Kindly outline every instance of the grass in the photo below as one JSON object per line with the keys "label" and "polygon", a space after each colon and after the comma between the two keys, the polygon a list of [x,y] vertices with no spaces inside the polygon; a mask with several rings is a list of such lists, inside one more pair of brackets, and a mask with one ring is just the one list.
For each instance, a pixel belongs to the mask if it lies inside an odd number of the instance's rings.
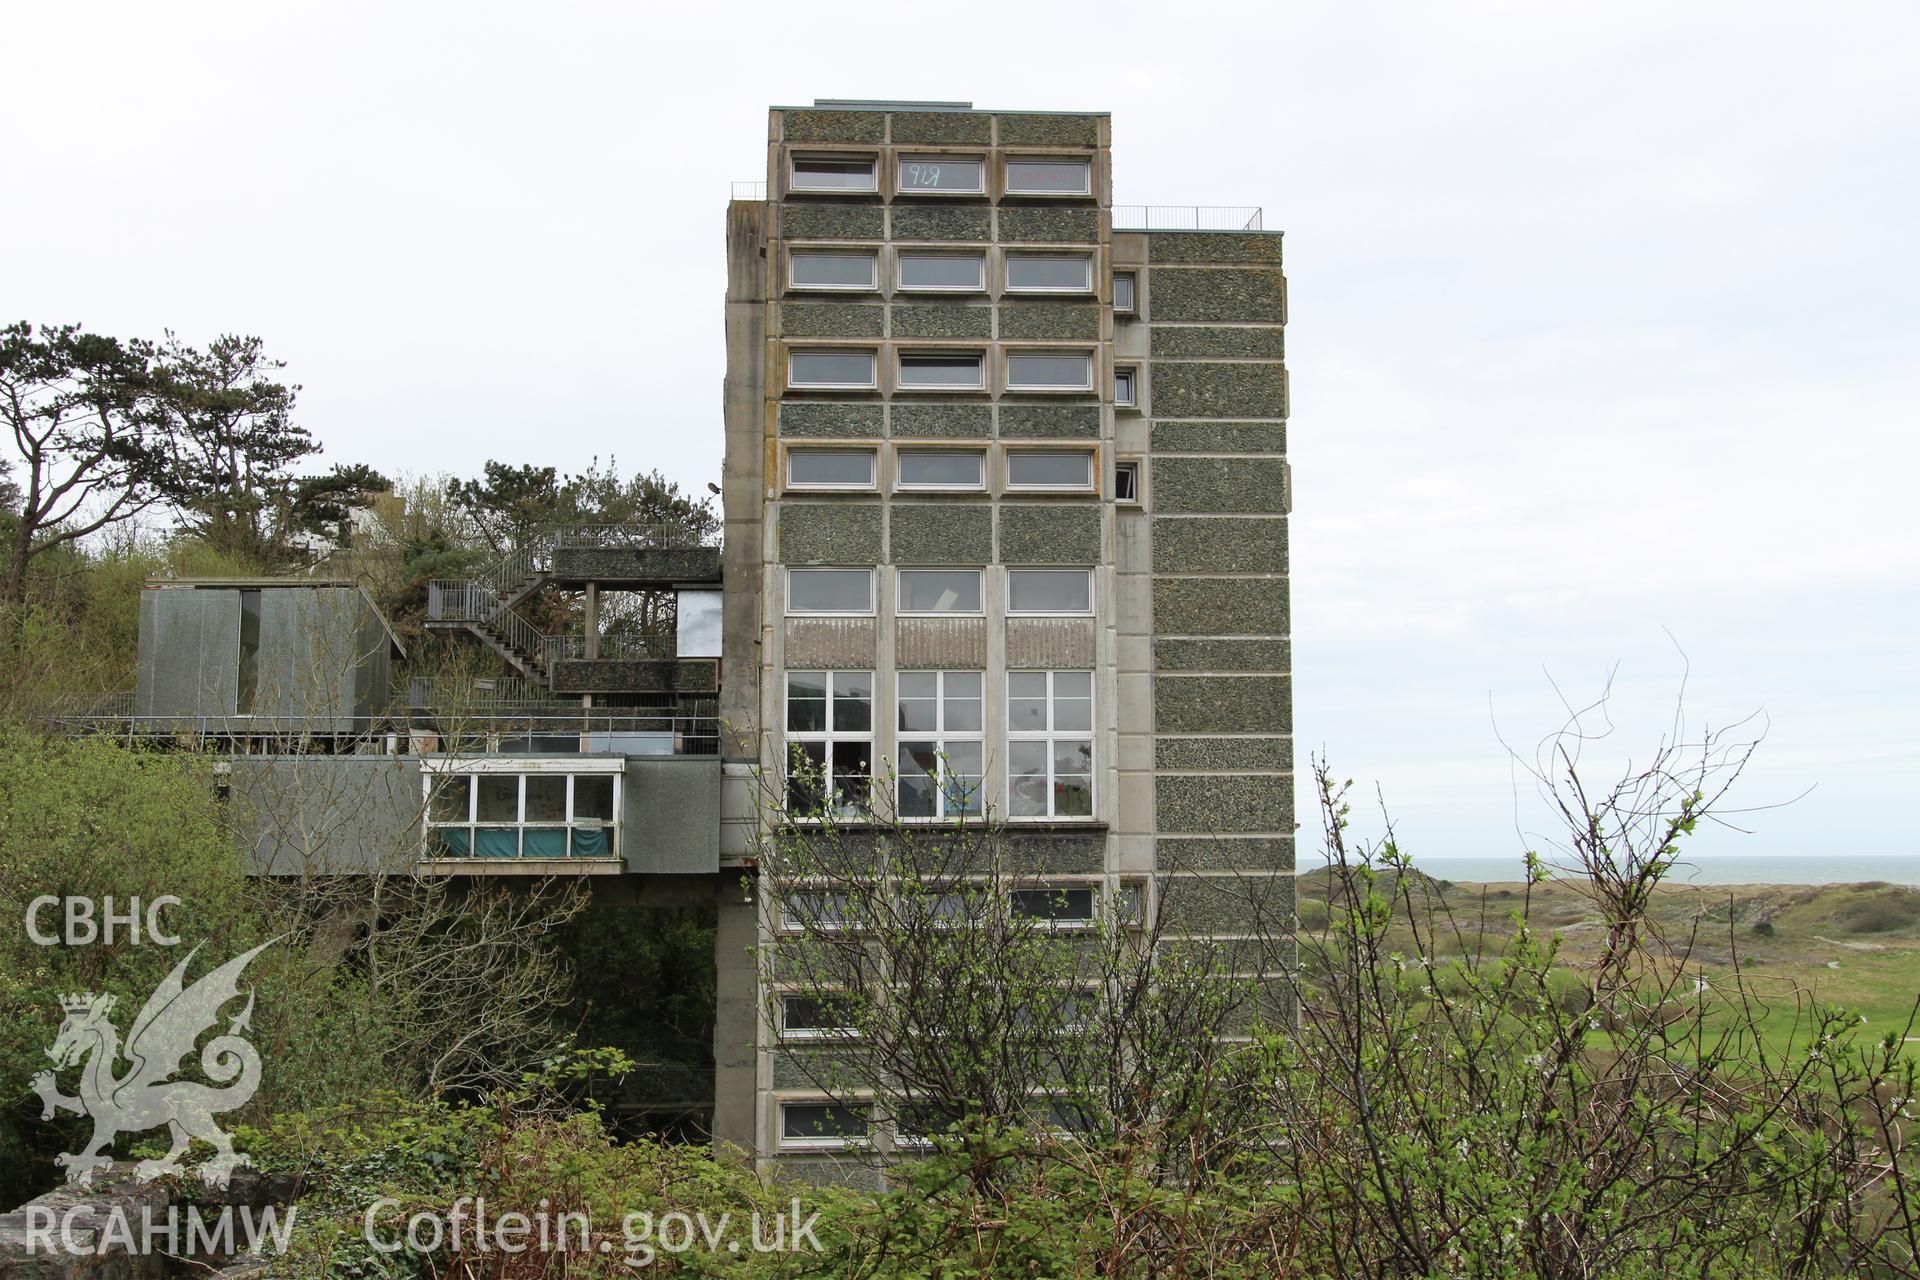
{"label": "grass", "polygon": [[[1710,1030],[1732,1018],[1732,1001],[1743,997],[1754,1005],[1760,1033],[1776,1053],[1804,1047],[1808,1010],[1819,1005],[1838,1006],[1864,1022],[1863,1031],[1875,1037],[1890,1032],[1907,1037],[1906,1052],[1920,1057],[1920,1022],[1909,1026],[1920,991],[1920,889],[1877,883],[1838,885],[1668,885],[1659,887],[1649,916],[1687,977],[1704,980]],[[1439,946],[1449,951],[1496,953],[1515,928],[1514,914],[1524,909],[1537,935],[1558,935],[1570,980],[1597,955],[1606,927],[1584,882],[1560,876],[1541,884],[1435,882],[1452,910],[1461,936],[1443,939]],[[1302,932],[1316,933],[1326,925],[1329,876],[1317,871],[1298,878]]]}

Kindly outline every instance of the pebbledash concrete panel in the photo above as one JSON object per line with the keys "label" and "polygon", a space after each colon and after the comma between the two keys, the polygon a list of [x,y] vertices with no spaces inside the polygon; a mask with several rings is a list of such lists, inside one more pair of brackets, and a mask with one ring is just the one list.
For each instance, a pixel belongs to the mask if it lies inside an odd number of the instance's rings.
{"label": "pebbledash concrete panel", "polygon": [[1154,264],[1267,263],[1278,267],[1282,260],[1282,237],[1269,233],[1174,233],[1148,235],[1149,261]]}
{"label": "pebbledash concrete panel", "polygon": [[1295,840],[1289,836],[1214,836],[1194,838],[1163,838],[1156,842],[1160,868],[1165,872],[1252,871],[1265,870],[1291,872],[1295,869]]}
{"label": "pebbledash concrete panel", "polygon": [[889,434],[898,439],[989,439],[993,433],[993,407],[983,403],[934,403],[915,401],[894,403],[888,406]]}
{"label": "pebbledash concrete panel", "polygon": [[1076,439],[1097,437],[1101,430],[1102,417],[1099,405],[1007,403],[999,407],[999,435],[1007,439]]}
{"label": "pebbledash concrete panel", "polygon": [[1002,503],[999,508],[999,562],[1010,565],[1053,565],[1096,564],[1102,559],[1103,506],[1091,499],[1084,503]]}
{"label": "pebbledash concrete panel", "polygon": [[885,308],[879,305],[785,302],[780,305],[779,319],[782,335],[790,337],[861,338],[879,338],[884,336],[886,320]]}
{"label": "pebbledash concrete panel", "polygon": [[878,503],[816,502],[783,502],[778,516],[779,560],[786,565],[871,565],[881,563],[881,507]]}
{"label": "pebbledash concrete panel", "polygon": [[1185,514],[1285,514],[1287,506],[1288,467],[1283,457],[1221,458],[1181,457],[1156,457],[1152,467],[1153,507],[1156,515]]}
{"label": "pebbledash concrete panel", "polygon": [[885,210],[876,206],[866,206],[796,203],[783,206],[780,212],[781,236],[790,240],[831,239],[879,240],[885,233]]}
{"label": "pebbledash concrete panel", "polygon": [[1160,774],[1156,779],[1156,820],[1160,833],[1191,835],[1234,833],[1287,834],[1293,830],[1292,778],[1284,775],[1230,775]]}
{"label": "pebbledash concrete panel", "polygon": [[1150,352],[1154,359],[1174,358],[1280,360],[1284,358],[1284,330],[1278,327],[1244,325],[1234,326],[1194,326],[1156,324],[1151,331]]}
{"label": "pebbledash concrete panel", "polygon": [[780,406],[778,417],[779,431],[782,436],[798,438],[878,438],[884,434],[884,407],[878,404],[858,403],[788,402]]}
{"label": "pebbledash concrete panel", "polygon": [[1280,675],[1175,675],[1163,672],[1154,682],[1155,731],[1162,733],[1220,733],[1291,734],[1290,678]]}
{"label": "pebbledash concrete panel", "polygon": [[988,339],[993,336],[994,314],[989,305],[949,304],[895,304],[890,309],[889,321],[892,337],[899,339]]}
{"label": "pebbledash concrete panel", "polygon": [[1155,573],[1238,574],[1245,573],[1284,574],[1288,567],[1287,520],[1279,517],[1246,518],[1220,516],[1155,519],[1152,528],[1152,564]]}
{"label": "pebbledash concrete panel", "polygon": [[1176,422],[1153,422],[1150,431],[1151,449],[1157,454],[1195,453],[1200,454],[1249,454],[1286,452],[1286,429],[1281,422]]}
{"label": "pebbledash concrete panel", "polygon": [[889,508],[889,558],[892,563],[910,565],[984,565],[991,560],[993,508],[987,502],[925,500],[917,502],[894,501]]}
{"label": "pebbledash concrete panel", "polygon": [[[1277,771],[1291,772],[1293,765],[1292,737],[1288,736],[1254,736],[1248,735],[1221,737],[1156,737],[1153,760],[1157,769],[1171,771],[1226,772]],[[1167,681],[1156,681],[1157,688]]]}
{"label": "pebbledash concrete panel", "polygon": [[1278,672],[1290,670],[1290,643],[1285,637],[1249,638],[1184,638],[1155,636],[1152,647],[1156,669],[1168,672],[1193,671],[1226,671]]}
{"label": "pebbledash concrete panel", "polygon": [[998,239],[1004,242],[1075,243],[1093,245],[1099,240],[1100,220],[1096,210],[1081,208],[1028,207],[1003,206],[998,212]]}
{"label": "pebbledash concrete panel", "polygon": [[986,145],[992,141],[992,119],[986,115],[970,112],[915,111],[891,113],[889,117],[890,139],[894,144],[953,144]]}
{"label": "pebbledash concrete panel", "polygon": [[1249,363],[1155,362],[1152,371],[1153,408],[1156,415],[1171,418],[1285,417],[1287,388],[1284,366],[1278,363]]}
{"label": "pebbledash concrete panel", "polygon": [[993,238],[992,213],[989,209],[972,207],[898,206],[891,209],[892,239],[905,241],[989,242]]}
{"label": "pebbledash concrete panel", "polygon": [[1153,323],[1194,322],[1279,323],[1285,308],[1284,282],[1278,270],[1246,268],[1156,267],[1150,273],[1150,310]]}
{"label": "pebbledash concrete panel", "polygon": [[1156,578],[1153,584],[1153,622],[1155,634],[1174,636],[1252,636],[1285,634],[1289,628],[1287,582],[1278,578],[1175,578]]}

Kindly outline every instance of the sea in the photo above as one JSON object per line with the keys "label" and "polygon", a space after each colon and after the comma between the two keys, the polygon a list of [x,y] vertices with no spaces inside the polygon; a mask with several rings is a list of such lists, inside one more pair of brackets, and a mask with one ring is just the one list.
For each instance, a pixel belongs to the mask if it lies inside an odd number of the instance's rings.
{"label": "sea", "polygon": [[[1920,886],[1920,855],[1774,855],[1705,857],[1678,865],[1668,882],[1701,885],[1775,884],[1835,884],[1873,882]],[[1499,856],[1439,856],[1415,859],[1416,868],[1435,878],[1460,883],[1515,882],[1523,877],[1523,861],[1516,855]],[[1301,856],[1296,870],[1303,876],[1323,869],[1325,864],[1318,856]]]}

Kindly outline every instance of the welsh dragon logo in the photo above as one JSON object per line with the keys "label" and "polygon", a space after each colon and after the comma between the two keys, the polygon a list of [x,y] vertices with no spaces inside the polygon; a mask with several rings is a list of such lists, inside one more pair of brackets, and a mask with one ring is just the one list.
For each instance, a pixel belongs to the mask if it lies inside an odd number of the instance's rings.
{"label": "welsh dragon logo", "polygon": [[[200,1068],[215,1085],[173,1080],[202,1033],[216,1026],[222,1007],[239,996],[240,973],[271,941],[242,954],[186,987],[183,975],[200,948],[196,947],[162,980],[133,1021],[123,1048],[117,1028],[109,1018],[116,997],[83,993],[60,997],[65,1017],[48,1055],[60,1070],[85,1060],[77,1097],[60,1094],[53,1070],[37,1072],[31,1085],[43,1102],[42,1119],[50,1119],[61,1109],[93,1118],[93,1136],[82,1153],[56,1156],[69,1183],[90,1184],[94,1170],[112,1163],[106,1152],[118,1136],[167,1126],[172,1146],[162,1159],[140,1161],[134,1173],[142,1181],[181,1171],[179,1160],[195,1138],[213,1145],[217,1154],[200,1167],[201,1178],[210,1186],[226,1187],[235,1168],[250,1164],[211,1117],[243,1106],[257,1090],[262,1073],[258,1052],[241,1034],[249,1029],[254,993],[248,988],[246,1004],[200,1052]],[[123,1074],[115,1074],[123,1055],[129,1065]]]}

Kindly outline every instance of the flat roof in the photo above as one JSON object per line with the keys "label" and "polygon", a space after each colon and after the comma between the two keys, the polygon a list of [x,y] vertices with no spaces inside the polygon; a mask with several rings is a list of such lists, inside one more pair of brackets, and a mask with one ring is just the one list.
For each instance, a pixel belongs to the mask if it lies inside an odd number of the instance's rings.
{"label": "flat roof", "polygon": [[1110,117],[1110,111],[1041,109],[979,108],[967,102],[892,100],[817,99],[811,104],[775,104],[768,108],[772,111],[838,110],[904,112],[959,112],[979,114],[1034,115]]}

